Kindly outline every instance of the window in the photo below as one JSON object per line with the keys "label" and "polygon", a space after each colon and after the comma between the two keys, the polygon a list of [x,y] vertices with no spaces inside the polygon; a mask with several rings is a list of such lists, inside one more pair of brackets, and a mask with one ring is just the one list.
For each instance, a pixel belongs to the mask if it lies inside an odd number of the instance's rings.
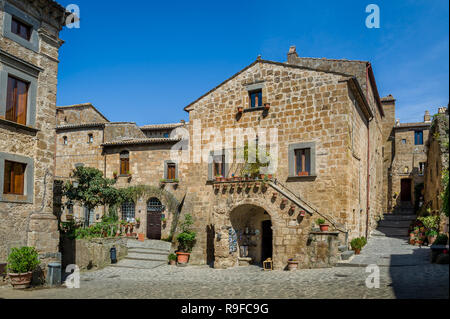
{"label": "window", "polygon": [[129,173],[129,153],[128,151],[124,151],[120,153],[120,174],[123,175],[128,175]]}
{"label": "window", "polygon": [[121,207],[122,215],[122,220],[129,221],[133,220],[135,217],[135,204],[132,202],[125,202],[127,203],[123,203]]}
{"label": "window", "polygon": [[402,139],[401,142],[402,144],[406,144],[406,139]]}
{"label": "window", "polygon": [[11,121],[21,124],[26,125],[27,123],[27,110],[28,88],[28,83],[22,81],[10,76],[8,76],[7,92],[6,107],[5,119]]}
{"label": "window", "polygon": [[88,143],[93,143],[93,134],[88,134]]}
{"label": "window", "polygon": [[163,133],[163,137],[165,138],[169,138],[169,133]]}
{"label": "window", "polygon": [[260,107],[262,106],[262,90],[260,89],[258,90],[251,91],[249,92],[250,102],[250,106],[251,108]]}
{"label": "window", "polygon": [[4,194],[24,195],[24,180],[26,164],[14,162],[6,160],[5,162],[4,179]]}
{"label": "window", "polygon": [[213,161],[213,166],[214,170],[213,172],[213,176],[219,176],[217,175],[224,176],[225,176],[225,155],[223,154],[224,155],[214,156]]}
{"label": "window", "polygon": [[165,207],[163,206],[158,198],[151,198],[147,203],[147,212],[160,212],[164,211]]}
{"label": "window", "polygon": [[172,180],[176,178],[176,167],[175,163],[168,163],[167,166],[167,179]]}
{"label": "window", "polygon": [[20,21],[13,17],[11,21],[11,32],[15,34],[28,41],[30,40],[32,27]]}
{"label": "window", "polygon": [[424,175],[425,167],[425,162],[420,162],[419,165],[419,175]]}
{"label": "window", "polygon": [[296,176],[306,176],[310,175],[310,153],[311,153],[309,148],[305,148],[307,149],[296,149],[295,152],[295,172]]}
{"label": "window", "polygon": [[415,131],[415,145],[423,145],[423,131]]}
{"label": "window", "polygon": [[68,144],[68,141],[67,136],[64,136],[63,139],[63,144],[66,145]]}
{"label": "window", "polygon": [[302,143],[290,144],[288,147],[288,161],[289,177],[292,178],[303,177],[307,176],[312,177],[316,177],[316,163],[315,159],[316,153],[316,147],[315,142],[300,142]]}

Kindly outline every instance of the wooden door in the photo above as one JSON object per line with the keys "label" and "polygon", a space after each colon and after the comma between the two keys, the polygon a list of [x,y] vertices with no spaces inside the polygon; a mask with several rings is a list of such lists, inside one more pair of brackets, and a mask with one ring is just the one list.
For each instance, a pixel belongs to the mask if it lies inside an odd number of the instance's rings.
{"label": "wooden door", "polygon": [[411,191],[412,193],[411,184],[411,179],[402,179],[401,182],[401,201],[404,202],[411,202]]}
{"label": "wooden door", "polygon": [[161,212],[159,211],[155,211],[151,212],[147,212],[147,238],[149,239],[153,239],[160,240],[161,238]]}

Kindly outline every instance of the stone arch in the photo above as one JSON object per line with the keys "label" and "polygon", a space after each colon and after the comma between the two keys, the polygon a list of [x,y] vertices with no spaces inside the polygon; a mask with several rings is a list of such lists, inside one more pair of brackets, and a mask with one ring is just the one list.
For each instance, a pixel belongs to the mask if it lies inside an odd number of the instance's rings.
{"label": "stone arch", "polygon": [[215,257],[214,264],[214,268],[225,268],[238,266],[237,254],[230,254],[229,247],[229,228],[232,227],[230,217],[231,213],[240,207],[247,205],[258,207],[269,214],[273,229],[272,257],[274,269],[284,269],[289,258],[299,258],[306,267],[308,257],[307,244],[311,225],[314,216],[307,213],[304,217],[300,217],[300,209],[296,206],[295,211],[291,214],[289,201],[283,206],[282,201],[283,197],[280,193],[275,199],[273,196],[274,191],[268,188],[264,191],[250,192],[216,192],[212,212],[212,224],[215,226],[216,236],[221,237],[220,240],[216,238],[214,250]]}

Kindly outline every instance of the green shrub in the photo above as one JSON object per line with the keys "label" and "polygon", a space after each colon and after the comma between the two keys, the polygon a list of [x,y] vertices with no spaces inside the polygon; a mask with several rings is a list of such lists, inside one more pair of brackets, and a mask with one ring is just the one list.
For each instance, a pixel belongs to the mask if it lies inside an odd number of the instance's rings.
{"label": "green shrub", "polygon": [[40,263],[36,249],[33,247],[22,247],[20,248],[12,248],[11,252],[8,257],[8,270],[12,273],[26,273],[35,270]]}
{"label": "green shrub", "polygon": [[190,214],[186,214],[183,221],[180,226],[182,232],[178,234],[176,238],[178,241],[179,245],[179,249],[180,251],[190,253],[196,241],[196,232],[195,232],[191,230],[191,226],[193,225],[193,219],[191,215]]}
{"label": "green shrub", "polygon": [[168,256],[168,260],[171,261],[175,261],[177,258],[178,257],[174,254],[172,253]]}
{"label": "green shrub", "polygon": [[355,238],[350,242],[352,249],[352,250],[361,249],[367,244],[367,241],[365,237],[358,237],[360,238]]}
{"label": "green shrub", "polygon": [[430,215],[430,216],[423,217],[419,217],[418,220],[419,220],[423,223],[424,227],[428,230],[430,230],[434,229],[434,230],[438,229],[440,220],[439,216],[434,215]]}
{"label": "green shrub", "polygon": [[446,245],[448,241],[448,238],[446,234],[439,234],[436,239],[434,243],[436,245]]}
{"label": "green shrub", "polygon": [[316,224],[320,225],[325,224],[325,220],[321,218],[320,218],[316,220]]}

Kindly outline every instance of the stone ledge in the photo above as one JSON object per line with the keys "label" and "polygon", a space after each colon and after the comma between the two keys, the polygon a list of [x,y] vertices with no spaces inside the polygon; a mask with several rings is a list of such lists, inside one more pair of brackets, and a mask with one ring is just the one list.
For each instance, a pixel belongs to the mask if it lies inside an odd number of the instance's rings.
{"label": "stone ledge", "polygon": [[326,235],[335,236],[339,235],[339,232],[332,232],[328,231],[326,232],[316,231],[313,231],[309,232],[309,234],[316,235]]}
{"label": "stone ledge", "polygon": [[15,122],[0,118],[0,125],[2,124],[7,126],[22,130],[36,134],[36,133],[40,131],[39,129],[29,126],[20,124]]}

